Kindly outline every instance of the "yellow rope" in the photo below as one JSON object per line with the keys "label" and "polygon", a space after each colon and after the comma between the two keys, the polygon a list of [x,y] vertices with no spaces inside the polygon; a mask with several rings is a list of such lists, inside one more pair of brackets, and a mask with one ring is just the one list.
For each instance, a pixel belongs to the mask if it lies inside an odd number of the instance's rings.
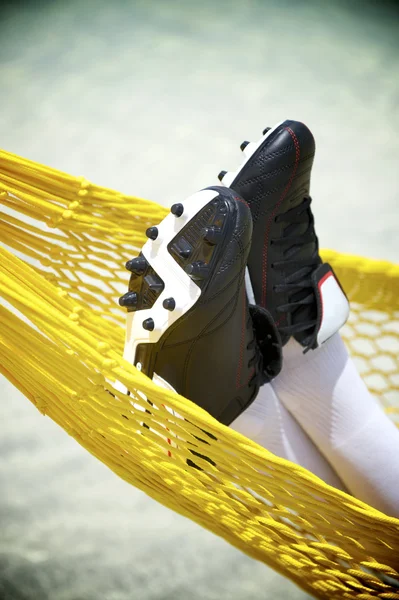
{"label": "yellow rope", "polygon": [[[272,566],[318,598],[399,598],[399,591],[380,575],[399,578],[399,521],[384,515],[352,497],[330,487],[306,470],[275,456],[239,434],[223,426],[183,397],[160,389],[121,357],[124,337],[124,314],[115,299],[126,290],[128,275],[123,266],[125,261],[135,255],[145,239],[145,228],[161,220],[167,210],[153,203],[109,190],[5,152],[0,152],[0,241],[0,294],[4,301],[0,308],[0,369],[44,414],[49,416],[95,456],[122,477],[163,504],[201,524],[251,556]],[[399,418],[399,268],[389,263],[324,251],[323,257],[333,264],[353,304],[352,318],[343,334],[371,391],[376,394],[393,419]],[[119,380],[132,392],[130,397],[120,393],[114,385]],[[147,397],[153,404],[150,413],[143,413]],[[187,458],[195,462],[202,470],[187,466]],[[192,450],[213,462],[193,455]]]}

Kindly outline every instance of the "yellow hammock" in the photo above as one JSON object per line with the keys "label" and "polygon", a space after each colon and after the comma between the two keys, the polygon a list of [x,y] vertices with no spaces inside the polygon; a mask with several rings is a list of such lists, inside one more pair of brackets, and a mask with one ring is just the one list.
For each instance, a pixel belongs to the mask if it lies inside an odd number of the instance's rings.
{"label": "yellow hammock", "polygon": [[[115,301],[126,289],[128,275],[123,266],[145,241],[145,229],[163,218],[167,210],[157,204],[99,187],[82,178],[76,178],[0,150],[0,201],[4,208],[0,215],[0,294],[4,300],[0,306],[0,370],[44,414],[51,418],[115,473],[166,506],[204,526],[254,558],[263,561],[318,598],[399,599],[399,590],[390,578],[399,578],[399,521],[327,485],[306,470],[276,456],[214,420],[207,413],[180,396],[159,388],[122,358],[125,314]],[[399,369],[398,350],[399,268],[391,264],[325,251],[323,255],[335,268],[352,302],[352,316],[344,334],[351,352],[359,358],[363,378],[394,419],[399,416]],[[132,393],[126,397],[113,386],[120,380]],[[155,405],[145,415],[132,405],[146,407],[146,397]],[[187,459],[192,459],[202,470],[187,466]],[[172,408],[181,418],[168,412],[165,405]],[[214,461],[194,456],[191,450]]]}

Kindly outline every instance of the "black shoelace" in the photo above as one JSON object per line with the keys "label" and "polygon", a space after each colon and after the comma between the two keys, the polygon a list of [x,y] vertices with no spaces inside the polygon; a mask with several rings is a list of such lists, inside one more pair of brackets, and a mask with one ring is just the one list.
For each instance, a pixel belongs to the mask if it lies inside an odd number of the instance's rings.
{"label": "black shoelace", "polygon": [[[275,218],[275,222],[286,221],[290,224],[285,229],[281,238],[270,240],[273,245],[280,245],[284,247],[282,260],[272,263],[272,269],[280,269],[290,273],[281,284],[274,286],[274,292],[289,293],[289,302],[278,306],[277,311],[281,313],[297,313],[298,318],[293,317],[291,325],[279,326],[280,332],[289,336],[310,330],[311,334],[303,337],[302,342],[305,346],[312,341],[314,328],[317,324],[315,298],[311,274],[320,263],[318,252],[318,241],[314,229],[314,219],[310,210],[311,198],[307,196],[301,203]],[[314,247],[309,259],[296,256],[304,246],[312,244]],[[299,233],[304,223],[308,225],[304,233]],[[308,307],[307,311],[304,307]]]}

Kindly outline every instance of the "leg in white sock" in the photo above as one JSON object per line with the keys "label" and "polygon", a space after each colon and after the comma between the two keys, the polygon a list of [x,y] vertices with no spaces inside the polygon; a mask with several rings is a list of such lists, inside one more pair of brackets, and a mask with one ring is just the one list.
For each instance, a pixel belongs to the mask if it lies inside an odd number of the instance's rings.
{"label": "leg in white sock", "polygon": [[271,385],[267,384],[260,389],[257,397],[250,407],[235,420],[231,426],[236,431],[246,436],[279,457],[290,460],[312,472],[327,483],[342,490],[344,486],[328,462],[321,454],[307,435],[278,399]]}
{"label": "leg in white sock", "polygon": [[302,347],[293,339],[283,348],[283,370],[271,384],[279,399],[296,419],[330,463],[353,495],[391,516],[399,516],[399,431],[369,392],[352,361],[338,333],[319,348],[304,355]]}

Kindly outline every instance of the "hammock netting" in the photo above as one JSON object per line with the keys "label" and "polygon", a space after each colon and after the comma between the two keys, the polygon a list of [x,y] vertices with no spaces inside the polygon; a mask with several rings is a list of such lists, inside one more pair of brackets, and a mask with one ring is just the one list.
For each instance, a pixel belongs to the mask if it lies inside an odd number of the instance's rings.
{"label": "hammock netting", "polygon": [[[164,218],[166,209],[154,203],[106,189],[5,152],[0,152],[0,296],[0,370],[34,405],[118,475],[163,504],[217,534],[253,558],[263,561],[316,597],[332,599],[352,598],[363,599],[382,598],[399,600],[399,536],[399,521],[328,485],[303,468],[278,457],[221,424],[185,398],[157,386],[123,358],[125,312],[117,305],[117,297],[127,290],[128,276],[123,264],[138,253],[145,240],[145,229]],[[377,396],[392,419],[399,421],[399,266],[325,250],[322,257],[333,265],[352,303],[352,317],[342,333],[370,390]],[[118,381],[130,391],[130,396],[119,392]]]}

